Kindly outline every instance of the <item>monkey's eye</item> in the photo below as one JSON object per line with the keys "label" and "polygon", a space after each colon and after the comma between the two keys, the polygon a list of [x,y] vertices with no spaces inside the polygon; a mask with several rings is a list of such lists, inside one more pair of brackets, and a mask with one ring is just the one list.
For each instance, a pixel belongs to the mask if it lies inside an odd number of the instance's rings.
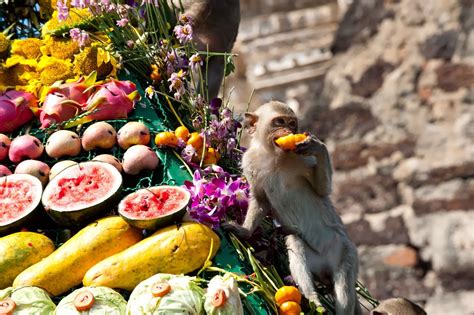
{"label": "monkey's eye", "polygon": [[289,122],[289,127],[294,128],[298,127],[297,126],[297,125],[296,121],[293,120]]}
{"label": "monkey's eye", "polygon": [[274,125],[277,126],[284,126],[285,124],[285,120],[282,118],[278,118],[274,120]]}

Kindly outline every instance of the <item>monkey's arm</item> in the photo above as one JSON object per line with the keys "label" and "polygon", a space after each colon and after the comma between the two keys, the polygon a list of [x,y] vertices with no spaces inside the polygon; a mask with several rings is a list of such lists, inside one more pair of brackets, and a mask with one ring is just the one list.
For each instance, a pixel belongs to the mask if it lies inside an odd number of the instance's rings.
{"label": "monkey's arm", "polygon": [[324,143],[322,142],[314,136],[310,135],[308,139],[301,143],[297,144],[296,153],[304,155],[312,155],[316,157],[317,161],[316,166],[312,170],[310,175],[308,179],[318,195],[322,197],[330,195],[332,188],[332,167],[330,158],[329,153]]}
{"label": "monkey's arm", "polygon": [[246,239],[250,238],[254,231],[259,226],[263,219],[269,212],[271,208],[270,204],[264,192],[257,192],[250,197],[248,210],[242,227],[234,222],[223,223],[222,226],[224,229],[234,233],[240,238]]}

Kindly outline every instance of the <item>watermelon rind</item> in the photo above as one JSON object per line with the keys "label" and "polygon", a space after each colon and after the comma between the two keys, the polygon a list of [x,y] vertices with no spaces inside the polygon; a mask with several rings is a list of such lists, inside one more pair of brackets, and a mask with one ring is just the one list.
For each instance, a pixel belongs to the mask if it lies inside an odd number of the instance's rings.
{"label": "watermelon rind", "polygon": [[[65,227],[79,227],[91,222],[96,219],[109,212],[116,206],[119,201],[123,183],[122,176],[116,168],[110,164],[99,161],[84,162],[68,167],[55,176],[48,184],[43,192],[42,203],[49,216],[58,224]],[[77,172],[77,168],[87,168],[85,167],[98,166],[105,169],[111,174],[114,179],[111,186],[108,191],[97,200],[86,205],[82,204],[68,204],[68,209],[62,208],[61,206],[53,204],[49,199],[58,183],[61,179],[66,178]]]}
{"label": "watermelon rind", "polygon": [[[25,182],[27,181],[31,183],[31,187],[37,191],[34,195],[33,193],[34,198],[31,202],[30,207],[19,216],[8,221],[0,222],[0,234],[7,234],[23,226],[33,217],[38,213],[37,209],[40,209],[42,191],[43,191],[42,185],[40,180],[34,176],[27,174],[13,174],[0,178],[0,185],[1,185],[9,181],[18,181]],[[2,197],[0,195],[0,200]]]}
{"label": "watermelon rind", "polygon": [[[161,186],[157,186],[141,189],[124,197],[120,203],[118,208],[118,212],[127,223],[138,228],[153,231],[166,226],[182,221],[183,216],[186,214],[187,208],[190,198],[190,193],[185,189],[181,187],[177,186],[171,186],[163,185]],[[151,218],[137,218],[133,217],[126,212],[126,207],[125,203],[128,198],[133,195],[145,193],[149,193],[150,190],[156,190],[158,189],[167,189],[178,190],[184,194],[183,201],[173,210],[168,212],[168,213]]]}

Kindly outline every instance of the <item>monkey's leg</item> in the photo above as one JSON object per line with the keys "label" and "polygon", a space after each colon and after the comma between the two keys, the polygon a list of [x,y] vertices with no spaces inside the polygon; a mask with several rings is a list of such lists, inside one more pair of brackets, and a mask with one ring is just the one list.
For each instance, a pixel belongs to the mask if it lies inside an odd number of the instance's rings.
{"label": "monkey's leg", "polygon": [[343,260],[339,268],[334,275],[334,293],[336,301],[336,315],[362,315],[362,311],[358,301],[355,286],[357,279],[357,255],[355,247],[348,245],[345,249],[347,255],[343,255]]}
{"label": "monkey's leg", "polygon": [[[207,74],[208,95],[210,100],[218,96],[224,74],[224,69],[225,67],[224,62],[224,58],[221,56],[212,56],[209,61],[207,68],[208,73]],[[205,67],[204,70],[205,72]]]}
{"label": "monkey's leg", "polygon": [[317,306],[321,306],[321,303],[318,297],[313,281],[313,276],[307,262],[307,255],[308,249],[306,245],[302,239],[297,236],[292,234],[286,237],[286,245],[288,249],[289,265],[292,276],[299,288],[302,292],[305,297],[311,302],[315,303]]}

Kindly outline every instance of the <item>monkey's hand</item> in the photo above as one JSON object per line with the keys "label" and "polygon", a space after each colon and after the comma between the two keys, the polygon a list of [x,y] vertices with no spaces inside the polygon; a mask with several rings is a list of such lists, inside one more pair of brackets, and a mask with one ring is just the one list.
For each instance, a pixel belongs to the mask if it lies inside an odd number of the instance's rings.
{"label": "monkey's hand", "polygon": [[295,152],[298,154],[305,155],[317,155],[323,153],[327,151],[327,149],[324,143],[315,136],[313,135],[309,135],[305,141],[296,144],[296,148]]}
{"label": "monkey's hand", "polygon": [[250,232],[245,228],[234,222],[225,222],[221,224],[221,227],[226,231],[234,233],[239,239],[243,239],[245,240],[250,238]]}

